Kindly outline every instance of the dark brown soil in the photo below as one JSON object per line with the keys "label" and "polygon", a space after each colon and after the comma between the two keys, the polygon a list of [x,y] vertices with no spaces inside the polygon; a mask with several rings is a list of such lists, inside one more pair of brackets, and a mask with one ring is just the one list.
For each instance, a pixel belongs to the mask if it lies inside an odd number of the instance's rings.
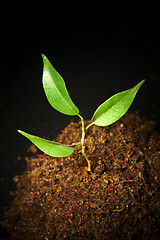
{"label": "dark brown soil", "polygon": [[[155,122],[140,118],[137,114],[127,114],[111,126],[105,127],[92,126],[86,133],[86,152],[92,163],[92,174],[88,173],[86,168],[87,163],[79,152],[81,146],[77,146],[75,152],[67,158],[53,158],[44,154],[27,158],[27,167],[24,173],[18,177],[16,175],[17,189],[16,196],[5,216],[3,224],[11,235],[11,239],[18,240],[38,240],[42,239],[46,240],[57,239],[79,239],[134,240],[153,240],[160,239],[160,197],[159,193],[160,187],[160,137],[158,127]],[[81,124],[71,122],[61,133],[56,140],[62,143],[69,144],[80,141],[81,137]]]}

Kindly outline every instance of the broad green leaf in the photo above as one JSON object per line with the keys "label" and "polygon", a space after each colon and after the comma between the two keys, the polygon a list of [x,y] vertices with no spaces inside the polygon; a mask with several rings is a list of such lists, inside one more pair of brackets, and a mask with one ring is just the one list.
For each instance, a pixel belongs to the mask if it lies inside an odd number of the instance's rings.
{"label": "broad green leaf", "polygon": [[81,144],[79,143],[71,145],[67,145],[58,143],[41,138],[27,133],[23,131],[19,130],[17,131],[27,138],[34,144],[42,151],[47,154],[53,157],[64,157],[68,156],[73,152],[76,145]]}
{"label": "broad green leaf", "polygon": [[142,80],[142,81],[132,88],[128,90],[116,94],[107,100],[102,104],[98,107],[93,116],[91,121],[93,122],[90,125],[94,124],[98,126],[107,126],[113,123],[122,117],[126,112],[132,103],[135,97],[137,92],[145,80]]}
{"label": "broad green leaf", "polygon": [[44,67],[43,68],[43,85],[46,96],[48,100],[52,107],[56,109],[58,111],[64,114],[71,115],[77,115],[79,112],[79,110],[72,101],[66,88],[65,83],[63,79],[60,75],[54,68],[49,61],[46,56],[42,54]]}

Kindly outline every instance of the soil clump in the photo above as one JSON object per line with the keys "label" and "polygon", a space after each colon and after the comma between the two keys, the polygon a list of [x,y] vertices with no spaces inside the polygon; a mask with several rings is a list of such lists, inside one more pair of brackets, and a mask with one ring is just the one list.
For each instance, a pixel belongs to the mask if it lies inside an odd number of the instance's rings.
{"label": "soil clump", "polygon": [[[138,114],[127,113],[120,120],[108,127],[99,127],[94,125],[87,130],[85,143],[86,147],[86,154],[91,161],[92,173],[87,172],[87,162],[80,152],[80,145],[76,146],[75,151],[70,156],[63,158],[55,158],[42,154],[38,154],[26,159],[27,163],[26,171],[20,176],[16,177],[17,187],[16,195],[14,200],[9,208],[5,213],[3,224],[10,234],[12,240],[41,240],[61,239],[76,240],[88,239],[97,240],[141,240],[156,240],[160,239],[160,197],[159,193],[160,187],[160,141],[159,126],[153,121],[144,118],[140,118]],[[56,141],[66,144],[72,144],[81,140],[81,122],[76,123],[72,122],[58,136]],[[89,125],[89,121],[85,121],[85,125]]]}

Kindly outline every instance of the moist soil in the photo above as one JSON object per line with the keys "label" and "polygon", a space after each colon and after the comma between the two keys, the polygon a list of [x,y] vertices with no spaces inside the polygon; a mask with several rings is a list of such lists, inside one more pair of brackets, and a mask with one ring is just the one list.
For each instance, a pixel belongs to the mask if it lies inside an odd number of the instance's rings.
{"label": "moist soil", "polygon": [[[85,143],[86,147],[86,154],[91,161],[92,173],[87,172],[87,162],[80,152],[80,145],[76,146],[75,150],[70,156],[63,158],[55,158],[42,154],[32,154],[32,157],[26,158],[27,166],[23,174],[14,178],[17,183],[17,189],[15,198],[6,212],[2,224],[10,234],[10,239],[17,240],[38,240],[42,239],[46,240],[57,239],[74,239],[79,240],[83,239],[130,240],[139,239],[144,240],[153,240],[160,239],[160,197],[159,193],[160,187],[160,136],[159,127],[156,123],[145,118],[141,119],[138,114],[133,114],[127,113],[118,122],[106,127],[99,127],[94,125],[87,130]],[[71,122],[55,140],[61,143],[70,144],[81,141],[81,122],[77,123]],[[86,120],[85,124],[88,125],[90,122]]]}

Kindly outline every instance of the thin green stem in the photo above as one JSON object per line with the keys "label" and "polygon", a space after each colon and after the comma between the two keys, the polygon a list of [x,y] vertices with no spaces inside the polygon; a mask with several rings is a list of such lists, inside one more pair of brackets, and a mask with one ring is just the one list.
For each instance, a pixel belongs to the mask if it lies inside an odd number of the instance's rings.
{"label": "thin green stem", "polygon": [[94,124],[92,123],[90,123],[86,128],[86,130]]}
{"label": "thin green stem", "polygon": [[91,172],[91,165],[90,161],[87,156],[85,152],[85,136],[86,130],[84,124],[84,120],[82,116],[78,114],[79,118],[80,117],[82,125],[82,138],[81,138],[82,152],[83,156],[85,157],[88,165],[88,171]]}

